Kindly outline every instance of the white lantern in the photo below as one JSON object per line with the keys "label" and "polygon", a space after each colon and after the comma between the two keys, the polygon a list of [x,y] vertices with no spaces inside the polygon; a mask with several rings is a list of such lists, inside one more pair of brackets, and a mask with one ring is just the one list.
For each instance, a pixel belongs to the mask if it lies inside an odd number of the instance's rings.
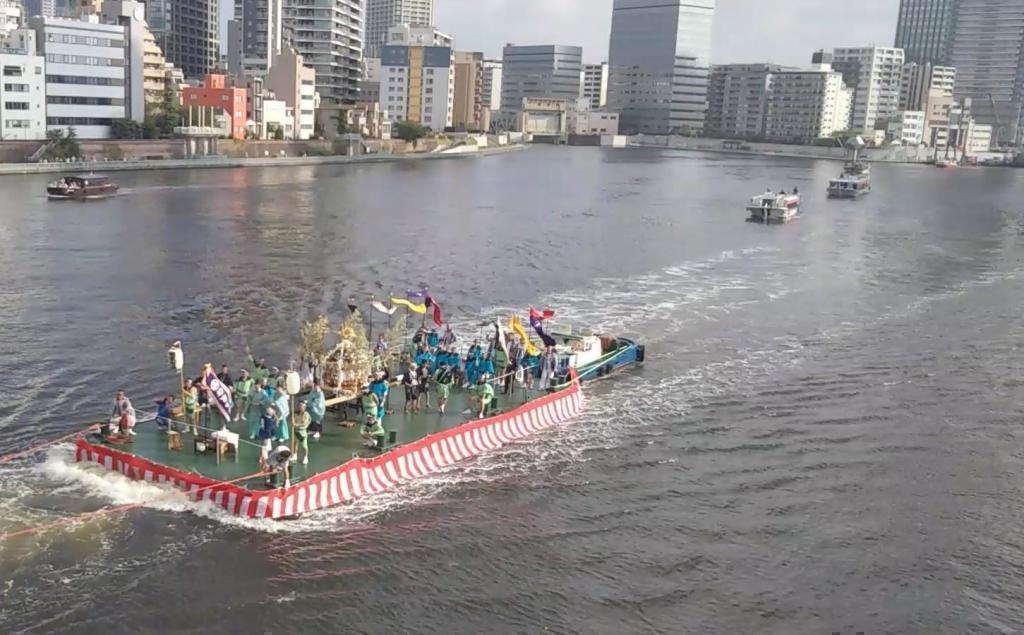
{"label": "white lantern", "polygon": [[286,391],[291,395],[295,395],[299,393],[301,389],[301,382],[299,373],[293,370],[290,370],[286,373],[285,380]]}
{"label": "white lantern", "polygon": [[179,341],[176,341],[167,352],[169,365],[175,370],[180,372],[183,368],[184,365],[183,352]]}

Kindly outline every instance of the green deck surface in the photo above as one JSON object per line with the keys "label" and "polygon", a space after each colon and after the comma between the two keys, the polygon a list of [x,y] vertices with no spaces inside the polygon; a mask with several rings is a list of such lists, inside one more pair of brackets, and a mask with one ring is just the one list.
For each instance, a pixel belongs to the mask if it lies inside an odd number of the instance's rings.
{"label": "green deck surface", "polygon": [[[193,448],[193,434],[182,433],[182,451],[167,450],[167,432],[151,421],[137,426],[134,442],[110,446],[118,450],[187,472],[194,472],[210,478],[226,481],[246,476],[258,470],[259,449],[255,442],[249,442],[246,421],[233,422],[228,429],[241,435],[237,462],[234,453],[228,453],[218,465],[215,452],[196,453]],[[323,432],[319,440],[309,439],[310,456],[308,465],[293,463],[291,479],[294,483],[347,462],[356,453],[365,457],[377,456],[378,452],[363,447],[360,432],[364,418],[352,403],[345,411],[339,407],[328,411],[324,420]],[[393,413],[384,417],[383,426],[386,431],[394,430],[397,434],[397,445],[413,442],[430,434],[454,427],[472,417],[463,413],[469,406],[469,392],[454,387],[443,418],[437,411],[436,394],[431,394],[431,409],[421,409],[419,413],[406,415],[402,412],[405,400],[404,392],[400,386],[392,389],[388,406]],[[517,386],[514,396],[495,395],[495,405],[489,414],[510,410],[539,395],[536,391],[527,393]],[[238,484],[243,487],[261,488],[261,481],[257,479]],[[347,421],[356,423],[350,429],[339,425]]]}

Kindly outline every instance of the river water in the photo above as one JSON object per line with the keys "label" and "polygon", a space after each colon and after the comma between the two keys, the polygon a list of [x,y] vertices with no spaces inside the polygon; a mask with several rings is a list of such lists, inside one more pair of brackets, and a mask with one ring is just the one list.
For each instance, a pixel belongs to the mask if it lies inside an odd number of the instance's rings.
{"label": "river water", "polygon": [[[1024,516],[1020,297],[1024,294],[1024,183],[1014,170],[875,165],[873,194],[859,201],[826,201],[823,189],[840,166],[834,163],[661,151],[539,148],[493,158],[382,165],[117,173],[125,192],[116,199],[89,204],[50,204],[42,196],[45,176],[0,179],[0,454],[65,433],[105,413],[115,388],[125,387],[140,406],[174,386],[163,356],[169,341],[182,339],[191,358],[238,363],[246,346],[283,365],[297,344],[299,323],[321,312],[340,317],[347,299],[427,285],[449,315],[463,325],[530,306],[552,307],[563,320],[637,337],[649,346],[645,368],[587,388],[588,412],[574,422],[377,498],[285,523],[240,521],[176,498],[74,527],[0,544],[0,631],[51,633],[393,633],[1018,632],[1024,629]],[[148,501],[162,491],[74,463],[70,445],[59,445],[32,460],[0,465],[0,532],[118,503]],[[799,220],[770,228],[743,222],[746,196],[796,184],[806,198]]]}

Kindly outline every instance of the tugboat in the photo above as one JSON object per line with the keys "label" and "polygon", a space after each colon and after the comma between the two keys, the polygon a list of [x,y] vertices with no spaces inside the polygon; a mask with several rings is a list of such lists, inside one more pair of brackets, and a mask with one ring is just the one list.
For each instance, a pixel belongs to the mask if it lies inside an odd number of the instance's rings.
{"label": "tugboat", "polygon": [[106,198],[116,195],[119,189],[118,185],[111,183],[108,177],[96,175],[83,176],[66,176],[47,185],[47,197],[52,200],[97,200]]}
{"label": "tugboat", "polygon": [[858,157],[860,148],[863,144],[863,140],[858,136],[854,142],[853,155],[851,160],[844,164],[844,168],[839,178],[830,179],[827,191],[829,198],[857,198],[871,192],[870,175],[870,167],[865,161],[860,161]]}
{"label": "tugboat", "polygon": [[785,223],[798,215],[799,211],[800,197],[798,193],[788,194],[782,192],[777,194],[769,191],[763,194],[752,197],[747,205],[746,209],[749,214],[747,221],[765,223]]}

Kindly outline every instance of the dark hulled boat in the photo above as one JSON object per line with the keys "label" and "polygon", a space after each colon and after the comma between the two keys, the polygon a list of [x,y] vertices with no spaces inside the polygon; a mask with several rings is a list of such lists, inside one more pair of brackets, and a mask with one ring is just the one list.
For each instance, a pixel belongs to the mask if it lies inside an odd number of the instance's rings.
{"label": "dark hulled boat", "polygon": [[66,176],[47,185],[47,197],[52,200],[96,200],[110,197],[117,194],[119,186],[110,182],[109,178],[105,176],[91,175],[87,176]]}

